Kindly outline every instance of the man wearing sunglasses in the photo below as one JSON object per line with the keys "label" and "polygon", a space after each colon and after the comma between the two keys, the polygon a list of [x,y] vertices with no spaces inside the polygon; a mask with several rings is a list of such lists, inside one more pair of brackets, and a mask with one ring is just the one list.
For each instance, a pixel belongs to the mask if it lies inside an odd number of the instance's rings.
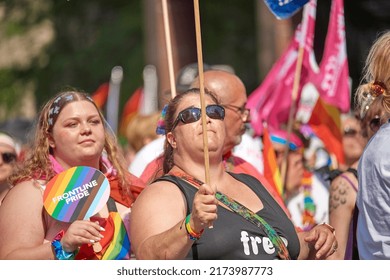
{"label": "man wearing sunglasses", "polygon": [[[244,173],[249,174],[257,178],[267,189],[287,214],[288,211],[283,200],[275,189],[258,170],[255,166],[242,158],[236,155],[233,150],[241,143],[249,122],[250,120],[250,110],[246,107],[247,99],[247,95],[245,86],[241,79],[235,74],[219,70],[211,70],[204,72],[204,86],[215,94],[225,109],[225,118],[226,136],[224,146],[224,160],[226,170],[236,173]],[[199,80],[197,77],[191,85],[191,87],[199,87]],[[260,161],[263,159],[259,157],[258,160]]]}
{"label": "man wearing sunglasses", "polygon": [[16,143],[12,137],[6,133],[0,131],[0,204],[10,188],[10,186],[7,181],[9,176],[11,175],[16,162],[17,156],[17,147]]}

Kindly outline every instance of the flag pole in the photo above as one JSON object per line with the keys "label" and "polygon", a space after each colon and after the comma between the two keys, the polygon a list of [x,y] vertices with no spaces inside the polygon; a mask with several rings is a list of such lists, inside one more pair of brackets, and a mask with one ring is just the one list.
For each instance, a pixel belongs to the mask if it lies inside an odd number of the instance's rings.
{"label": "flag pole", "polygon": [[[209,165],[209,156],[207,132],[205,97],[204,82],[202,46],[201,37],[200,17],[199,6],[199,0],[194,0],[194,8],[195,20],[196,36],[197,50],[198,68],[198,72],[200,92],[201,114],[202,127],[203,141],[204,159],[205,169],[205,180],[206,184],[210,184]],[[213,224],[209,224],[209,229],[213,228]]]}
{"label": "flag pole", "polygon": [[204,94],[205,96],[204,86],[203,63],[202,49],[201,34],[200,20],[199,5],[199,0],[194,0],[195,25],[196,29],[197,56],[198,60],[198,69],[199,83],[200,91],[201,113],[202,124],[203,140],[204,157],[205,169],[205,181],[208,185],[210,183],[209,166],[209,153],[208,148],[207,129],[205,103],[205,99]]}
{"label": "flag pole", "polygon": [[292,131],[295,119],[294,115],[296,110],[296,104],[300,82],[303,60],[305,43],[307,31],[308,22],[309,14],[308,9],[309,9],[308,5],[305,5],[303,13],[302,24],[302,31],[299,45],[298,54],[294,78],[292,93],[292,101],[289,112],[288,124],[287,125],[287,130],[286,149],[283,155],[283,159],[281,169],[281,176],[283,187],[284,189],[286,185],[287,162],[288,160],[289,149],[289,145]]}
{"label": "flag pole", "polygon": [[171,94],[172,100],[176,95],[176,90],[175,77],[173,64],[172,51],[170,32],[169,21],[168,13],[167,0],[162,0],[163,17],[164,23],[164,29],[165,39],[167,54],[168,62],[169,74],[170,82]]}

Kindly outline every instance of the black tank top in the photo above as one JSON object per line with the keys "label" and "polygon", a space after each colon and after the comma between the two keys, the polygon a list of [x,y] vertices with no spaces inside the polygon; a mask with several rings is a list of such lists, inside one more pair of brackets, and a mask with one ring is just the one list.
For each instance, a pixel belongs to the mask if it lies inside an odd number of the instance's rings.
{"label": "black tank top", "polygon": [[[206,228],[201,238],[194,243],[186,259],[211,259],[215,260],[222,259],[243,259],[254,260],[258,259],[265,260],[278,259],[278,255],[275,248],[265,232],[261,229],[253,224],[247,221],[240,215],[230,211],[223,207],[218,206],[218,218],[213,224],[213,229]],[[231,176],[247,185],[261,200],[264,206],[257,214],[267,221],[271,225],[287,244],[287,248],[291,259],[297,259],[300,249],[298,237],[293,224],[282,209],[272,197],[261,183],[255,178],[246,174],[236,174],[230,173]],[[169,181],[178,186],[185,196],[187,205],[187,213],[192,212],[192,204],[197,188],[185,181],[175,176],[167,175],[158,179],[157,181]]]}

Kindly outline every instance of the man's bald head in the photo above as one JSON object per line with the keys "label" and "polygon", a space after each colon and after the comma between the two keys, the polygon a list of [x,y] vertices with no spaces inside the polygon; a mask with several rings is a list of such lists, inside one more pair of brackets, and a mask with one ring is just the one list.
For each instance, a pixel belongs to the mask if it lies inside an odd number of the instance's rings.
{"label": "man's bald head", "polygon": [[[249,120],[247,115],[245,116],[240,112],[239,108],[244,108],[247,101],[246,90],[243,83],[239,77],[232,73],[220,70],[211,70],[204,72],[204,87],[215,94],[221,103],[225,108],[225,115],[226,137],[224,147],[224,154],[230,151],[241,142],[242,136],[245,132],[245,121]],[[191,87],[199,88],[199,76],[192,82]]]}
{"label": "man's bald head", "polygon": [[[214,92],[222,104],[232,104],[236,99],[244,97],[246,101],[246,90],[244,85],[240,78],[234,74],[226,71],[220,70],[211,70],[204,72],[204,87],[213,92]],[[195,87],[199,88],[199,76],[192,82],[191,87]]]}

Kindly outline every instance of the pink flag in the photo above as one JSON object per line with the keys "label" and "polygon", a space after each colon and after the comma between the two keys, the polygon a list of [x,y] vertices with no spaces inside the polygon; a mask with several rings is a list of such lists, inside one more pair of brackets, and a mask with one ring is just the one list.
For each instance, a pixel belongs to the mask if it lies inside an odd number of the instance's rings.
{"label": "pink flag", "polygon": [[270,128],[279,128],[281,123],[287,123],[292,100],[292,92],[297,61],[299,48],[301,45],[304,46],[304,50],[300,83],[297,99],[298,103],[302,86],[307,82],[310,74],[315,71],[318,67],[315,62],[313,48],[314,33],[316,9],[316,0],[311,0],[304,8],[304,14],[302,22],[298,27],[295,33],[294,38],[287,50],[275,64],[260,86],[250,94],[247,105],[251,110],[251,123],[256,134],[262,136],[263,126],[263,122],[267,123]]}
{"label": "pink flag", "polygon": [[348,63],[347,59],[345,33],[344,10],[343,0],[333,0],[331,10],[323,57],[320,64],[320,70],[319,74],[314,73],[310,80],[316,87],[320,95],[325,102],[335,106],[345,113],[350,110],[350,89]]}

